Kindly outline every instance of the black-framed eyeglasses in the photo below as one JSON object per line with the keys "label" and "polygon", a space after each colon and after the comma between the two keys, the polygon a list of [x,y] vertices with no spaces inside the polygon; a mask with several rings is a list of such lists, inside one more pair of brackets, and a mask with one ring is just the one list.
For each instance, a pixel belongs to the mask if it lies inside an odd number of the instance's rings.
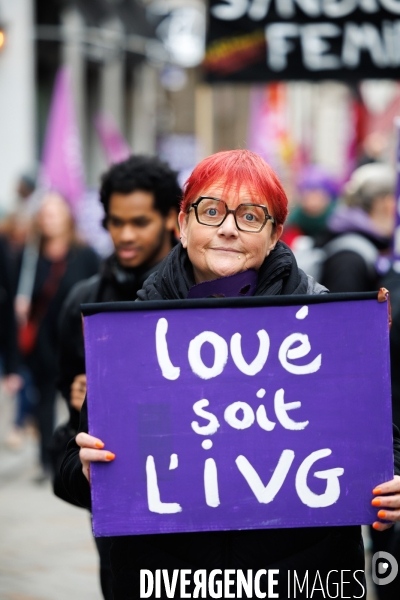
{"label": "black-framed eyeglasses", "polygon": [[276,221],[268,212],[267,207],[258,204],[246,203],[241,204],[234,210],[228,208],[227,204],[223,200],[212,197],[201,196],[192,204],[190,208],[194,208],[196,218],[199,224],[215,227],[220,227],[229,214],[233,214],[237,229],[244,232],[259,233],[270,219],[273,225]]}

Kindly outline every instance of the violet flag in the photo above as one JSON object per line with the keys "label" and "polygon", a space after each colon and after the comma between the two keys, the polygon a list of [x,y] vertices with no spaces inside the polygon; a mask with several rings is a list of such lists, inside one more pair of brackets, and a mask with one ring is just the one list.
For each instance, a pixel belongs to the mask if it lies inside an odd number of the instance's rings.
{"label": "violet flag", "polygon": [[107,113],[98,113],[94,120],[95,126],[101,142],[107,161],[109,165],[126,160],[132,153],[131,149],[119,129],[115,121],[111,115]]}
{"label": "violet flag", "polygon": [[74,104],[70,75],[66,67],[61,67],[57,73],[47,126],[39,178],[40,187],[58,191],[69,203],[75,214],[79,203],[85,193],[85,184],[82,153],[77,120]]}

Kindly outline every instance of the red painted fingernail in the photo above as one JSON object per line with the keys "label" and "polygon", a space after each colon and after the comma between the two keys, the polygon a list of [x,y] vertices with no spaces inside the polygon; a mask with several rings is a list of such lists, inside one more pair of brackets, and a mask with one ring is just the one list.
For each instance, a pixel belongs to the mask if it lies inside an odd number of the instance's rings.
{"label": "red painted fingernail", "polygon": [[374,506],[380,506],[381,504],[381,502],[379,498],[374,498],[371,503]]}
{"label": "red painted fingernail", "polygon": [[379,528],[379,524],[376,522],[374,522],[372,526],[375,530],[378,530]]}
{"label": "red painted fingernail", "polygon": [[380,495],[382,493],[380,488],[378,487],[377,487],[373,489],[373,494],[378,495]]}
{"label": "red painted fingernail", "polygon": [[385,519],[386,517],[386,512],[387,511],[382,510],[378,511],[377,516],[380,518]]}
{"label": "red painted fingernail", "polygon": [[115,459],[115,454],[111,452],[107,452],[105,456],[107,461],[108,460],[111,461]]}
{"label": "red painted fingernail", "polygon": [[100,441],[98,441],[95,443],[95,447],[101,449],[104,447],[104,443]]}

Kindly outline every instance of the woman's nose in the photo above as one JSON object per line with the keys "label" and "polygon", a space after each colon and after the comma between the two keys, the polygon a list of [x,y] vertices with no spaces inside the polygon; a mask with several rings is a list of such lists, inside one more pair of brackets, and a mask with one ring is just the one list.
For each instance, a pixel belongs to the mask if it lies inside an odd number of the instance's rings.
{"label": "woman's nose", "polygon": [[235,216],[231,213],[230,213],[219,227],[218,232],[220,235],[224,235],[237,237],[238,235],[238,231],[234,217]]}

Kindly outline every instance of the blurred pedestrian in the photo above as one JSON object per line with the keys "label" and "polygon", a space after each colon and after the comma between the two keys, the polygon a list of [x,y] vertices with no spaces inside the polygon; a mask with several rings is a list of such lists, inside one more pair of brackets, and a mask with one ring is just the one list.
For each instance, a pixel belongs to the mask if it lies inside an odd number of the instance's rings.
{"label": "blurred pedestrian", "polygon": [[322,167],[318,165],[310,165],[303,170],[298,183],[298,198],[296,203],[290,211],[282,236],[282,240],[292,247],[295,241],[298,236],[307,236],[315,239],[320,233],[325,231],[326,227],[326,223],[333,211],[338,193],[338,184],[330,174]]}
{"label": "blurred pedestrian", "polygon": [[[175,235],[181,191],[177,179],[177,173],[155,157],[135,156],[115,165],[103,175],[100,192],[100,197],[105,213],[104,225],[111,235],[115,252],[103,262],[100,273],[76,285],[65,302],[60,319],[60,370],[59,387],[69,406],[70,416],[68,431],[77,432],[80,412],[86,393],[86,383],[83,334],[80,307],[81,303],[91,303],[117,301],[133,301],[148,276],[155,271],[176,243]],[[112,599],[109,554],[111,542],[110,538],[97,538],[96,542],[100,556],[100,574],[102,591],[106,600]],[[71,501],[62,484],[56,477],[54,484],[56,493],[65,500]]]}
{"label": "blurred pedestrian", "polygon": [[4,239],[0,236],[0,349],[1,373],[3,378],[2,382],[5,389],[10,395],[14,395],[22,385],[22,380],[18,373],[19,369],[19,357],[17,345],[17,334],[16,323],[13,305],[13,294],[7,245]]}
{"label": "blurred pedestrian", "polygon": [[[65,303],[60,320],[60,372],[59,387],[71,410],[71,421],[77,429],[79,421],[79,410],[84,399],[86,388],[84,375],[85,371],[84,347],[80,308],[81,303],[120,301],[133,301],[144,282],[176,243],[175,235],[180,197],[182,192],[177,180],[177,174],[165,163],[156,158],[144,156],[135,156],[113,166],[103,175],[100,190],[100,199],[105,211],[104,226],[110,233],[115,250],[111,256],[102,263],[100,273],[90,279],[75,286]],[[71,386],[79,375],[79,386],[76,381],[73,390],[73,403],[71,404]]]}
{"label": "blurred pedestrian", "polygon": [[298,198],[297,203],[291,210],[281,238],[290,246],[301,269],[319,281],[321,276],[321,266],[325,256],[318,247],[318,241],[326,234],[327,222],[335,207],[338,191],[338,184],[334,179],[323,167],[316,165],[310,165],[304,169],[298,183]]}
{"label": "blurred pedestrian", "polygon": [[383,162],[385,153],[387,152],[388,144],[388,135],[378,131],[374,131],[367,135],[362,142],[361,151],[361,155],[358,160],[358,167],[360,167],[367,164],[379,162]]}
{"label": "blurred pedestrian", "polygon": [[45,480],[50,473],[49,445],[54,427],[54,412],[56,392],[58,338],[57,323],[62,304],[74,284],[93,275],[98,270],[99,260],[95,252],[76,238],[73,218],[67,202],[56,192],[51,192],[45,196],[35,219],[35,229],[38,241],[38,253],[35,268],[32,275],[33,285],[31,295],[26,304],[25,315],[20,310],[19,344],[25,363],[30,370],[37,393],[36,415],[40,436],[40,455],[41,471],[37,481]]}
{"label": "blurred pedestrian", "polygon": [[35,190],[35,180],[30,174],[24,174],[18,179],[16,187],[16,198],[15,209],[3,219],[0,225],[0,231],[6,240],[8,244],[12,258],[18,257],[26,242],[31,225],[36,206],[33,197]]}
{"label": "blurred pedestrian", "polygon": [[380,163],[373,163],[357,168],[344,188],[344,205],[339,205],[329,218],[327,225],[328,231],[323,248],[326,257],[322,269],[321,282],[332,292],[359,292],[377,290],[380,286],[379,258],[388,254],[391,246],[396,210],[394,193],[395,177],[394,171],[390,166]]}
{"label": "blurred pedestrian", "polygon": [[[382,284],[382,274],[379,269],[379,258],[388,254],[391,248],[395,219],[395,172],[390,166],[380,163],[369,163],[355,170],[344,190],[345,206],[338,206],[328,222],[328,242],[324,247],[326,258],[323,266],[321,281],[333,292],[363,292],[377,290]],[[400,561],[400,538],[396,523],[396,527],[379,533],[371,527],[369,529],[372,541],[372,552],[384,551],[389,552]],[[400,596],[400,583],[398,579],[386,586],[376,586],[376,594],[380,600],[387,600]],[[392,337],[391,352],[392,364],[396,359]],[[394,335],[398,328],[398,315],[395,316]],[[396,418],[394,413],[394,421],[397,425]]]}
{"label": "blurred pedestrian", "polygon": [[[30,237],[32,233],[32,226],[34,214],[37,208],[35,194],[35,178],[29,174],[24,174],[17,180],[15,210],[7,215],[0,225],[0,230],[7,243],[7,253],[9,258],[11,285],[14,304],[17,291],[18,283],[21,267],[21,257],[25,250],[33,241]],[[35,397],[29,370],[20,360],[18,373],[21,384],[17,392],[16,401],[16,412],[13,427],[8,433],[5,441],[9,448],[16,450],[20,449],[23,444],[25,433],[24,428],[33,417]],[[27,305],[25,301],[24,320],[29,299]],[[32,267],[33,274],[36,265]],[[16,307],[18,313],[18,301]]]}

